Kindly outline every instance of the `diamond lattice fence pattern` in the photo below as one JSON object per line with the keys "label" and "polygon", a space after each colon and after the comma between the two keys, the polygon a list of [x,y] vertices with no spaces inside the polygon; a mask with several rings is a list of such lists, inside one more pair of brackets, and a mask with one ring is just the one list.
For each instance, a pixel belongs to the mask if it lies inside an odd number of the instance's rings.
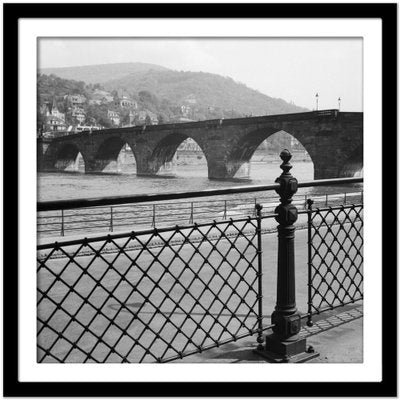
{"label": "diamond lattice fence pattern", "polygon": [[176,359],[256,333],[257,329],[257,283],[258,279],[256,218],[246,219],[147,231],[72,241],[38,247],[37,290],[37,362],[99,363],[144,362],[162,362]]}
{"label": "diamond lattice fence pattern", "polygon": [[313,210],[310,223],[311,233],[311,253],[310,266],[311,272],[310,276],[311,296],[309,300],[309,313],[318,313],[325,309],[330,309],[363,299],[363,205],[353,205],[334,208]]}

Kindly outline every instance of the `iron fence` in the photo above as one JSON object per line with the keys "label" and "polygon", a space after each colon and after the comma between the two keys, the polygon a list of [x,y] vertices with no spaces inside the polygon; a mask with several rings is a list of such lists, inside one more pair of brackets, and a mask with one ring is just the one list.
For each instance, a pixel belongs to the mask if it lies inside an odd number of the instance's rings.
{"label": "iron fence", "polygon": [[313,209],[313,202],[310,198],[308,202],[308,325],[312,325],[312,316],[316,314],[352,303],[363,299],[363,204],[357,204],[335,207]]}
{"label": "iron fence", "polygon": [[[286,362],[299,356],[276,339],[290,337],[300,331],[300,320],[305,317],[311,326],[312,315],[362,299],[362,205],[355,205],[313,209],[310,202],[307,210],[309,243],[309,282],[308,313],[301,316],[295,307],[294,276],[294,223],[297,219],[297,208],[292,202],[292,194],[300,187],[329,185],[335,183],[361,183],[362,179],[340,179],[298,183],[290,174],[290,153],[282,152],[282,174],[275,185],[247,188],[249,192],[275,189],[280,195],[280,203],[274,214],[263,214],[261,205],[252,203],[252,215],[197,223],[193,221],[180,225],[66,240],[44,243],[37,246],[37,329],[38,362],[122,362],[165,362],[178,359],[252,335],[257,335],[258,350],[264,353],[272,350],[281,352],[278,358]],[[271,224],[274,218],[278,223],[278,300],[269,325],[263,311],[264,284],[266,279],[262,255],[272,256],[262,248],[262,224]],[[244,193],[246,188],[241,188],[121,198],[66,201],[38,204],[39,211],[66,210],[74,207],[101,206],[117,206],[135,202],[184,199],[189,197]],[[297,353],[305,352],[305,338],[295,345]],[[262,333],[270,328],[277,334],[264,337]],[[302,360],[310,358],[307,354]]]}
{"label": "iron fence", "polygon": [[[173,360],[227,343],[256,333],[260,336],[266,327],[262,325],[261,244],[260,236],[261,220],[261,206],[257,216],[240,219],[159,229],[38,246],[38,316],[38,362],[163,362]],[[151,244],[155,241],[162,241],[164,246],[154,249]],[[103,251],[107,246],[115,248],[111,256]],[[128,251],[133,242],[140,250]]]}

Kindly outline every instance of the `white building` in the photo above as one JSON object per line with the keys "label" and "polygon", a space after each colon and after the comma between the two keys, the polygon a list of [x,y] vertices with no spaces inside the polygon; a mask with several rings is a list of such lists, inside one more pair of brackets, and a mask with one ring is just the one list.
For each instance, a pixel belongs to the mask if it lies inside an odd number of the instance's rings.
{"label": "white building", "polygon": [[78,107],[74,107],[71,114],[72,116],[72,117],[76,118],[77,121],[81,124],[85,122],[86,118],[85,112],[83,108]]}
{"label": "white building", "polygon": [[82,95],[78,94],[74,94],[72,95],[68,95],[67,98],[68,103],[73,107],[78,107],[83,105],[86,101],[86,97]]}
{"label": "white building", "polygon": [[114,125],[119,126],[120,124],[120,114],[118,112],[110,110],[108,110],[108,117]]}

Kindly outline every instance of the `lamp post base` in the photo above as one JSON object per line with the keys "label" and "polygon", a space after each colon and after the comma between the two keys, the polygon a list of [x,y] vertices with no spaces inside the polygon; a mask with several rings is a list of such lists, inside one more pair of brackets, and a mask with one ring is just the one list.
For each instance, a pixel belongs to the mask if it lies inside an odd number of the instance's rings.
{"label": "lamp post base", "polygon": [[312,351],[306,351],[306,338],[300,338],[292,339],[285,341],[280,340],[273,334],[266,336],[264,349],[256,349],[255,352],[272,363],[302,363],[319,356],[319,353]]}

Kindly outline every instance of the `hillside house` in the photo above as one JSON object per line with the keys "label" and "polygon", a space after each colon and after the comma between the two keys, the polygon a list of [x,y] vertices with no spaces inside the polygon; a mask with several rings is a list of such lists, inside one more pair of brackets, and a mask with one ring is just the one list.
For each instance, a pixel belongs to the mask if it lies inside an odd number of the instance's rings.
{"label": "hillside house", "polygon": [[147,114],[149,115],[151,121],[151,125],[158,125],[158,118],[156,114],[149,111]]}
{"label": "hillside house", "polygon": [[136,101],[130,99],[126,97],[124,97],[120,99],[120,104],[119,102],[120,107],[124,108],[137,109],[137,105]]}
{"label": "hillside house", "polygon": [[53,131],[51,132],[58,131],[64,131],[67,129],[67,125],[66,125],[64,120],[56,116],[55,116],[50,115],[45,117],[45,131]]}
{"label": "hillside house", "polygon": [[85,112],[83,108],[78,107],[74,107],[71,114],[73,118],[74,118],[81,124],[85,122],[86,118]]}
{"label": "hillside house", "polygon": [[136,101],[132,100],[129,96],[125,95],[121,95],[123,96],[118,96],[114,101],[114,105],[117,107],[119,107],[127,109],[137,109],[138,106]]}
{"label": "hillside house", "polygon": [[78,94],[73,94],[75,95],[66,95],[68,104],[72,107],[81,107],[86,101],[86,97],[82,95]]}
{"label": "hillside house", "polygon": [[65,123],[65,114],[60,112],[58,109],[55,99],[54,98],[51,107],[49,103],[45,103],[40,106],[39,111],[44,117],[43,130],[46,131],[61,131],[66,130],[67,127]]}
{"label": "hillside house", "polygon": [[135,126],[135,114],[131,111],[129,111],[129,122],[122,125],[122,127],[130,127]]}
{"label": "hillside house", "polygon": [[65,121],[65,114],[60,112],[58,109],[55,99],[54,97],[53,102],[51,108],[49,104],[50,103],[45,103],[44,107],[40,108],[42,109],[46,112],[45,113],[44,115],[47,117],[55,117],[60,119],[63,121]]}
{"label": "hillside house", "polygon": [[120,114],[117,112],[112,110],[108,110],[108,111],[107,115],[109,120],[111,121],[113,125],[118,126],[120,125]]}
{"label": "hillside house", "polygon": [[140,111],[136,114],[135,119],[135,124],[138,125],[144,125],[146,121],[146,117],[147,115],[145,111]]}
{"label": "hillside house", "polygon": [[117,90],[117,97],[115,100],[115,106],[120,106],[118,107],[126,108],[137,109],[137,102],[131,99],[124,89],[121,88]]}
{"label": "hillside house", "polygon": [[136,125],[142,125],[149,124],[145,122],[148,116],[150,119],[150,125],[158,125],[158,120],[157,115],[150,111],[140,111],[136,114],[135,121]]}
{"label": "hillside house", "polygon": [[192,115],[193,111],[191,107],[187,105],[182,105],[181,108],[181,113],[184,117],[188,118]]}

